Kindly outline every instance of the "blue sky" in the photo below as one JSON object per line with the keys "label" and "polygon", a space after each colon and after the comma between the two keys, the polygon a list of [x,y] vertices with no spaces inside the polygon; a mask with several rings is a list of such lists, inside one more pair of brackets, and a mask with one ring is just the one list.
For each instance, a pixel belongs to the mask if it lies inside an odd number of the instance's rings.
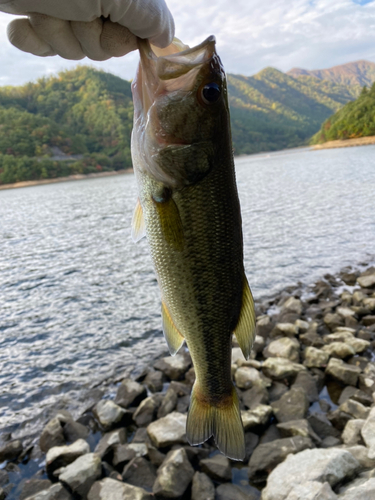
{"label": "blue sky", "polygon": [[[375,62],[375,0],[230,0],[216,0],[208,2],[204,0],[166,0],[175,18],[177,36],[190,45],[198,43],[211,34],[215,34],[218,44],[218,50],[228,72],[252,75],[269,65],[285,71],[297,66],[308,69],[321,69],[357,60],[364,59]],[[12,16],[0,12],[0,85],[20,84],[61,70],[75,67],[78,63],[71,61],[66,61],[58,57],[40,58],[22,53],[10,45],[6,37],[6,26]],[[105,62],[97,63],[85,59],[79,64],[90,64],[128,79],[134,77],[138,56],[134,53],[122,58],[115,58]]]}

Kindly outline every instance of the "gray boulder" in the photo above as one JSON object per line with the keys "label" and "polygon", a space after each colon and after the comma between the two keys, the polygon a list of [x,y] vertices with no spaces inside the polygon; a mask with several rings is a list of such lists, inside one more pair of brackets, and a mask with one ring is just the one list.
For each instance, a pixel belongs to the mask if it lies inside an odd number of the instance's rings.
{"label": "gray boulder", "polygon": [[359,478],[345,486],[345,488],[340,489],[339,493],[337,497],[338,500],[373,500],[375,497],[375,477],[371,477],[366,480],[365,478]]}
{"label": "gray boulder", "polygon": [[182,496],[191,482],[194,475],[194,470],[187,457],[186,451],[182,448],[169,452],[163,463],[158,470],[157,474],[157,478],[154,484],[153,491],[154,495],[158,495],[167,498],[178,498]]}
{"label": "gray boulder", "polygon": [[237,387],[241,389],[248,389],[257,383],[261,383],[261,379],[259,371],[252,367],[242,366],[236,370],[234,378],[236,383]]}
{"label": "gray boulder", "polygon": [[98,443],[94,451],[98,455],[103,459],[105,459],[106,455],[112,451],[115,445],[124,444],[127,439],[127,433],[125,428],[120,428],[104,434]]}
{"label": "gray boulder", "polygon": [[284,358],[280,358],[272,357],[274,358],[269,358],[263,363],[262,370],[265,375],[270,378],[276,380],[280,380],[289,379],[287,380],[295,379],[298,373],[307,369],[304,366]]}
{"label": "gray boulder", "polygon": [[255,409],[246,411],[241,411],[241,416],[245,432],[255,427],[267,425],[273,412],[272,407],[267,405],[258,405]]}
{"label": "gray boulder", "polygon": [[68,465],[76,460],[77,458],[90,452],[90,448],[88,443],[84,439],[80,439],[68,446],[62,446],[54,447],[49,449],[46,455],[46,469],[48,474],[52,474],[55,470]]}
{"label": "gray boulder", "polygon": [[305,358],[304,365],[309,368],[324,368],[327,366],[329,359],[329,354],[320,349],[310,346],[306,348],[304,354]]}
{"label": "gray boulder", "polygon": [[252,455],[249,462],[249,477],[253,478],[266,475],[279,464],[290,454],[295,454],[307,449],[313,448],[314,446],[310,438],[299,436],[293,436],[295,437],[278,439],[265,444],[261,444],[257,446]]}
{"label": "gray boulder", "polygon": [[312,439],[315,443],[319,444],[321,442],[321,438],[316,434],[309,423],[307,419],[301,419],[299,420],[294,420],[283,423],[277,424],[277,427],[281,433],[282,437],[287,437],[300,436]]}
{"label": "gray boulder", "polygon": [[85,498],[94,482],[101,477],[102,469],[100,457],[93,453],[89,453],[82,456],[66,467],[62,469],[59,475],[59,479],[62,483],[67,485],[71,489],[73,493],[83,498]]}
{"label": "gray boulder", "polygon": [[112,428],[122,426],[120,425],[126,426],[129,422],[129,413],[111,400],[102,400],[97,403],[94,409],[94,413],[96,417],[102,426],[106,430],[111,430]]}
{"label": "gray boulder", "polygon": [[157,412],[157,418],[159,419],[164,417],[173,411],[174,411],[177,405],[178,398],[177,394],[174,390],[173,387],[169,387],[165,395]]}
{"label": "gray boulder", "polygon": [[172,357],[166,357],[158,360],[153,367],[161,371],[171,380],[178,380],[182,379],[185,373],[187,372],[191,365],[191,361],[190,357],[182,354],[177,354]]}
{"label": "gray boulder", "polygon": [[51,486],[47,489],[34,494],[34,495],[28,497],[24,500],[73,500],[72,495],[65,489],[61,483],[58,483]]}
{"label": "gray boulder", "polygon": [[49,449],[55,446],[62,446],[66,444],[62,426],[59,417],[53,417],[44,428],[40,437],[39,444],[42,451],[46,453]]}
{"label": "gray boulder", "polygon": [[370,272],[370,270],[368,270],[368,271],[364,273],[358,278],[357,279],[358,284],[363,288],[371,288],[375,286],[375,271]]}
{"label": "gray boulder", "polygon": [[192,488],[191,500],[215,500],[215,488],[213,482],[205,473],[197,472],[193,475]]}
{"label": "gray boulder", "polygon": [[31,496],[32,496],[40,492],[48,489],[52,486],[52,482],[50,480],[40,479],[30,479],[25,481],[23,485],[21,494],[19,496],[19,500],[24,500]]}
{"label": "gray boulder", "polygon": [[344,443],[348,446],[354,446],[359,444],[363,444],[362,436],[361,433],[365,420],[359,419],[354,419],[347,422],[342,434],[342,439]]}
{"label": "gray boulder", "polygon": [[89,434],[89,429],[84,425],[80,423],[73,420],[68,420],[63,428],[63,433],[64,437],[67,442],[73,443],[79,439],[86,439]]}
{"label": "gray boulder", "polygon": [[340,405],[339,409],[344,412],[352,416],[353,418],[358,419],[366,419],[370,413],[370,409],[359,402],[352,399],[349,399]]}
{"label": "gray boulder", "polygon": [[110,478],[106,478],[100,481],[96,481],[91,488],[87,497],[87,500],[152,500],[153,496],[145,491],[144,489],[134,486]]}
{"label": "gray boulder", "polygon": [[292,389],[295,388],[300,387],[305,393],[309,402],[312,403],[319,400],[319,393],[316,380],[310,371],[302,371],[304,372],[299,372],[293,385],[292,384]]}
{"label": "gray boulder", "polygon": [[161,392],[163,389],[163,384],[166,380],[166,375],[165,377],[164,373],[158,370],[150,370],[146,377],[144,381],[144,383],[152,393]]}
{"label": "gray boulder", "polygon": [[297,486],[288,494],[287,500],[337,500],[337,495],[333,492],[331,487],[328,482],[323,483],[323,484],[317,481],[310,481],[303,484]]}
{"label": "gray boulder", "polygon": [[147,391],[145,387],[137,382],[129,378],[127,378],[121,382],[116,394],[115,403],[124,408],[131,406],[138,406],[141,402],[147,395]]}
{"label": "gray boulder", "polygon": [[142,401],[133,415],[133,419],[138,427],[147,427],[154,419],[161,402],[162,396],[157,394],[152,396],[148,397]]}
{"label": "gray boulder", "polygon": [[20,456],[23,450],[23,446],[20,440],[15,440],[5,444],[5,445],[0,448],[0,463],[6,461],[6,460],[10,461],[15,460]]}
{"label": "gray boulder", "polygon": [[271,404],[274,414],[278,422],[286,422],[292,420],[296,420],[303,419],[306,415],[307,411],[309,407],[309,402],[305,392],[302,388],[298,387],[297,388],[293,388],[282,396],[279,400],[272,403]]}
{"label": "gray boulder", "polygon": [[311,413],[307,419],[314,431],[322,440],[328,437],[338,438],[340,436],[340,432],[334,427],[333,427],[331,423],[325,415],[321,413]]}
{"label": "gray boulder", "polygon": [[120,470],[134,458],[136,457],[136,451],[128,446],[130,444],[117,444],[113,446],[113,452],[112,465],[118,470]]}
{"label": "gray boulder", "polygon": [[262,500],[287,500],[289,494],[298,486],[311,481],[316,481],[322,483],[328,482],[332,488],[342,481],[354,476],[361,466],[351,453],[343,449],[332,448],[330,449],[321,449],[305,450],[297,454],[288,456],[285,461],[276,467],[271,473],[268,478],[266,487],[262,493]]}
{"label": "gray boulder", "polygon": [[260,404],[264,405],[268,404],[269,398],[268,392],[266,388],[263,383],[257,383],[251,388],[242,393],[242,400],[244,404],[247,408],[251,410],[256,408]]}
{"label": "gray boulder", "polygon": [[186,424],[187,416],[183,414],[175,412],[172,413],[150,424],[147,428],[148,435],[155,446],[159,448],[163,448],[175,444],[187,444],[186,435]]}
{"label": "gray boulder", "polygon": [[331,358],[327,367],[325,371],[327,375],[331,376],[334,379],[346,385],[356,386],[361,369],[355,366],[344,363],[341,359]]}
{"label": "gray boulder", "polygon": [[134,486],[139,486],[151,491],[153,486],[156,479],[156,471],[154,466],[149,461],[142,457],[136,457],[131,460],[124,468],[122,473],[122,477],[125,482]]}
{"label": "gray boulder", "polygon": [[362,428],[361,433],[365,443],[369,450],[368,453],[368,457],[372,459],[375,458],[375,405],[371,410]]}
{"label": "gray boulder", "polygon": [[215,500],[260,500],[260,492],[254,488],[249,486],[246,488],[246,492],[240,489],[240,487],[230,483],[226,483],[218,486],[216,490],[216,495]]}
{"label": "gray boulder", "polygon": [[355,355],[356,353],[355,349],[348,344],[343,342],[333,342],[323,347],[323,351],[327,353],[330,357],[336,357],[334,358],[344,359]]}
{"label": "gray boulder", "polygon": [[231,471],[230,463],[228,458],[221,454],[217,454],[211,458],[201,460],[200,465],[202,472],[206,473],[211,479],[219,481],[230,481],[232,476]]}
{"label": "gray boulder", "polygon": [[283,337],[273,341],[264,349],[263,354],[266,358],[273,357],[279,357],[288,359],[293,362],[299,363],[299,352],[300,348],[298,340],[294,338]]}

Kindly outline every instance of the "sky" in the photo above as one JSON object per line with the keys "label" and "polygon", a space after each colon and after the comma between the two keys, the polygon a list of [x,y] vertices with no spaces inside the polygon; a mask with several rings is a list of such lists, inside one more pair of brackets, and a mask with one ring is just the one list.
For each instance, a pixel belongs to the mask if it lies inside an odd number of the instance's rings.
{"label": "sky", "polygon": [[[191,46],[200,42],[213,33],[216,37],[218,50],[227,72],[248,75],[252,75],[270,65],[284,72],[295,67],[307,69],[321,69],[362,59],[375,62],[375,0],[191,0],[187,1],[175,0],[166,0],[174,17],[176,26],[176,36]],[[6,26],[13,16],[0,12],[0,85],[19,85],[62,70],[77,67],[77,61],[67,61],[57,56],[42,58],[21,52],[9,43],[6,36]],[[84,58],[79,64],[87,64],[113,73],[129,80],[134,76],[138,58],[135,52],[121,58],[116,58],[103,62],[95,62]]]}

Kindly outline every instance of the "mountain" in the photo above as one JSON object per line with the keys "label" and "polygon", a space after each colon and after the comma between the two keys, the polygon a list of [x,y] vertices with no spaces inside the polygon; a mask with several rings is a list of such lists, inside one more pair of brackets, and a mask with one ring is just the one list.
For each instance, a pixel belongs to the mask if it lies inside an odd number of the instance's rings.
{"label": "mountain", "polygon": [[327,80],[340,85],[351,86],[359,86],[361,87],[366,86],[370,87],[375,81],[375,63],[363,60],[358,61],[336,66],[328,69],[308,71],[308,70],[298,68],[294,68],[287,72],[288,75],[297,78],[301,76],[311,76],[323,80]]}
{"label": "mountain", "polygon": [[248,154],[262,151],[275,150],[299,146],[306,144],[309,138],[317,131],[324,120],[348,102],[356,98],[360,91],[360,87],[349,87],[322,80],[309,76],[292,77],[273,68],[267,68],[252,77],[228,74],[228,90],[231,113],[233,142],[235,154]]}
{"label": "mountain", "polygon": [[316,144],[334,140],[356,138],[375,135],[375,82],[370,89],[364,87],[359,97],[354,101],[348,103],[332,116],[325,120],[319,132],[313,136],[311,143]]}

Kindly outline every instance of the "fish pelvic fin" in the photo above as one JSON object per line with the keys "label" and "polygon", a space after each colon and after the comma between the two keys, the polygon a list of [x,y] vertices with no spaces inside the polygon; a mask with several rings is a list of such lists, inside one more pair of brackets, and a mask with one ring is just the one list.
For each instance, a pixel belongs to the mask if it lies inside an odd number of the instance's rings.
{"label": "fish pelvic fin", "polygon": [[217,446],[220,451],[229,458],[235,460],[243,460],[245,456],[245,446],[244,431],[240,413],[238,396],[234,386],[232,389],[232,394],[224,398],[224,400],[217,405],[212,405],[205,398],[201,396],[199,385],[196,381],[193,387],[186,427],[187,439],[191,446],[201,444],[213,436]]}
{"label": "fish pelvic fin", "polygon": [[254,340],[255,336],[256,322],[256,317],[253,297],[246,277],[244,274],[242,305],[239,319],[236,327],[234,333],[245,359],[249,358]]}
{"label": "fish pelvic fin", "polygon": [[168,345],[171,356],[174,356],[179,350],[182,346],[184,341],[184,337],[180,332],[175,325],[171,316],[165,304],[162,300],[162,316],[163,332]]}
{"label": "fish pelvic fin", "polygon": [[131,235],[134,242],[137,242],[144,237],[146,233],[143,212],[139,199],[138,198],[136,206],[134,210],[132,222],[132,230]]}

